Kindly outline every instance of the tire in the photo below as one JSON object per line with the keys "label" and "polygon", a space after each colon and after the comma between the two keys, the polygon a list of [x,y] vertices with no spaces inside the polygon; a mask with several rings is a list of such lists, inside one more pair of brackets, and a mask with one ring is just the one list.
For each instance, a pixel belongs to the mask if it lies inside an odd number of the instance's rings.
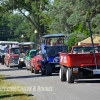
{"label": "tire", "polygon": [[67,71],[67,82],[70,83],[74,83],[73,70],[73,68],[68,68]]}
{"label": "tire", "polygon": [[1,65],[4,65],[4,61],[3,62],[2,60]]}
{"label": "tire", "polygon": [[22,63],[20,62],[19,61],[18,69],[21,69],[22,67]]}
{"label": "tire", "polygon": [[52,71],[51,64],[50,65],[49,63],[45,65],[46,69],[45,72],[46,76],[51,76],[52,75]]}
{"label": "tire", "polygon": [[9,64],[6,64],[6,67],[9,67]]}
{"label": "tire", "polygon": [[10,67],[6,64],[8,63],[5,63],[6,67]]}
{"label": "tire", "polygon": [[67,68],[63,66],[61,66],[59,73],[60,80],[63,82],[66,81],[66,74]]}
{"label": "tire", "polygon": [[1,60],[1,65],[4,65],[4,55]]}
{"label": "tire", "polygon": [[26,62],[26,68],[28,72],[30,69],[29,67],[28,69],[28,62]]}
{"label": "tire", "polygon": [[31,67],[31,73],[34,73],[34,69],[33,71],[32,66]]}
{"label": "tire", "polygon": [[27,69],[26,67],[27,71],[29,71],[28,67]]}
{"label": "tire", "polygon": [[44,64],[41,64],[41,75],[46,75],[45,71]]}
{"label": "tire", "polygon": [[41,75],[46,75],[45,70],[46,69],[41,68]]}
{"label": "tire", "polygon": [[31,66],[30,61],[26,62],[28,63],[27,66],[27,67],[31,72]]}
{"label": "tire", "polygon": [[39,70],[36,70],[36,67],[34,65],[34,72],[35,74],[39,74]]}
{"label": "tire", "polygon": [[12,65],[11,67],[9,62],[8,67],[11,68],[12,67]]}

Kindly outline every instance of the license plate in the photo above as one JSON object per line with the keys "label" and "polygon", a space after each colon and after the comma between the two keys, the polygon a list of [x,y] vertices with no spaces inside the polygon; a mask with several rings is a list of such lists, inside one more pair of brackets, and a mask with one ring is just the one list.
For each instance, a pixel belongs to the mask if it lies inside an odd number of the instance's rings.
{"label": "license plate", "polygon": [[73,73],[78,73],[78,68],[73,68]]}
{"label": "license plate", "polygon": [[60,67],[60,65],[55,65],[55,67]]}
{"label": "license plate", "polygon": [[95,69],[97,70],[93,70],[93,74],[100,74],[100,69]]}

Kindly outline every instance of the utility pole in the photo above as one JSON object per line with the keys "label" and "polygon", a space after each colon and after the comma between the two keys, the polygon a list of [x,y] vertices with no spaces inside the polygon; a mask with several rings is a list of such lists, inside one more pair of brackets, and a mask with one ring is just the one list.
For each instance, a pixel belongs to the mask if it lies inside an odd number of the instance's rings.
{"label": "utility pole", "polygon": [[90,19],[87,19],[86,22],[88,23],[89,33],[90,31],[90,36],[92,44],[93,49],[94,57],[96,68],[97,70],[98,65],[96,55],[94,45],[92,34],[91,28],[90,25]]}

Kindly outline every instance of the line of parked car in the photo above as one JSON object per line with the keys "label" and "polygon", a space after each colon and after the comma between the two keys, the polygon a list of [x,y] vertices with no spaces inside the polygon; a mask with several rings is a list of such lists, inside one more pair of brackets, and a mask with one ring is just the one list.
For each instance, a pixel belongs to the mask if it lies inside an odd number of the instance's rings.
{"label": "line of parked car", "polygon": [[96,45],[95,48],[96,51],[98,48],[98,52],[95,51],[97,59],[98,66],[95,65],[95,61],[93,51],[93,49],[91,45],[89,46],[73,46],[71,51],[72,52],[68,53],[68,46],[64,44],[67,38],[66,38],[65,34],[50,34],[42,37],[42,40],[40,45],[40,49],[37,49],[39,50],[34,49],[34,42],[22,42],[20,43],[12,41],[6,42],[8,41],[1,41],[0,44],[1,45],[4,47],[6,45],[9,45],[8,51],[7,49],[6,46],[4,52],[2,48],[0,52],[0,60],[1,64],[5,64],[7,67],[18,66],[18,68],[21,68],[26,67],[26,69],[31,71],[31,73],[39,74],[39,71],[41,71],[41,75],[51,76],[53,72],[59,72],[60,80],[62,81],[66,81],[66,79],[68,83],[74,83],[75,78],[76,79],[79,79],[92,74],[94,75],[96,74],[100,74],[100,45]]}
{"label": "line of parked car", "polygon": [[68,45],[64,45],[64,40],[65,42],[66,38],[65,34],[48,34],[50,35],[46,35],[42,37],[42,40],[40,45],[40,49],[38,50],[34,49],[34,42],[22,42],[20,43],[12,41],[1,41],[0,44],[4,49],[4,51],[1,50],[1,52],[3,55],[3,56],[1,55],[0,58],[1,56],[0,60],[1,64],[5,64],[7,67],[18,66],[18,68],[23,68],[25,66],[27,70],[29,70],[33,73],[38,74],[40,70],[41,71],[41,75],[45,75],[49,76],[53,74],[52,73],[57,71],[58,73],[60,68],[59,60],[60,62],[59,52],[66,52],[68,51],[67,46]]}

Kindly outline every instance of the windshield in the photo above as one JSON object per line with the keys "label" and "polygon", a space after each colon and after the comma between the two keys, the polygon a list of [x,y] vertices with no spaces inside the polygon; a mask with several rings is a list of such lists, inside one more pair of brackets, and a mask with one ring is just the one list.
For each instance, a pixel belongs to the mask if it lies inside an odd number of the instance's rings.
{"label": "windshield", "polygon": [[29,51],[29,46],[21,46],[20,48],[20,52],[23,53],[25,53],[28,49]]}
{"label": "windshield", "polygon": [[10,53],[13,54],[19,54],[19,48],[11,48],[11,49]]}
{"label": "windshield", "polygon": [[0,52],[3,53],[7,53],[9,48],[9,45],[5,45],[3,46],[4,45],[0,45]]}
{"label": "windshield", "polygon": [[65,45],[63,46],[46,46],[46,51],[49,57],[50,56],[59,56],[59,52],[67,52],[68,51],[68,47]]}
{"label": "windshield", "polygon": [[[93,47],[91,46],[81,46],[79,47],[74,47],[72,53],[77,52],[78,53],[82,53],[93,52]],[[95,50],[99,49],[98,50],[100,53],[100,46],[95,46]]]}
{"label": "windshield", "polygon": [[31,58],[32,57],[36,56],[36,51],[32,51],[30,54]]}
{"label": "windshield", "polygon": [[6,53],[8,52],[4,50],[0,50],[1,53]]}
{"label": "windshield", "polygon": [[49,45],[54,46],[64,45],[64,43],[65,37],[55,37],[51,38],[45,38],[45,45]]}

